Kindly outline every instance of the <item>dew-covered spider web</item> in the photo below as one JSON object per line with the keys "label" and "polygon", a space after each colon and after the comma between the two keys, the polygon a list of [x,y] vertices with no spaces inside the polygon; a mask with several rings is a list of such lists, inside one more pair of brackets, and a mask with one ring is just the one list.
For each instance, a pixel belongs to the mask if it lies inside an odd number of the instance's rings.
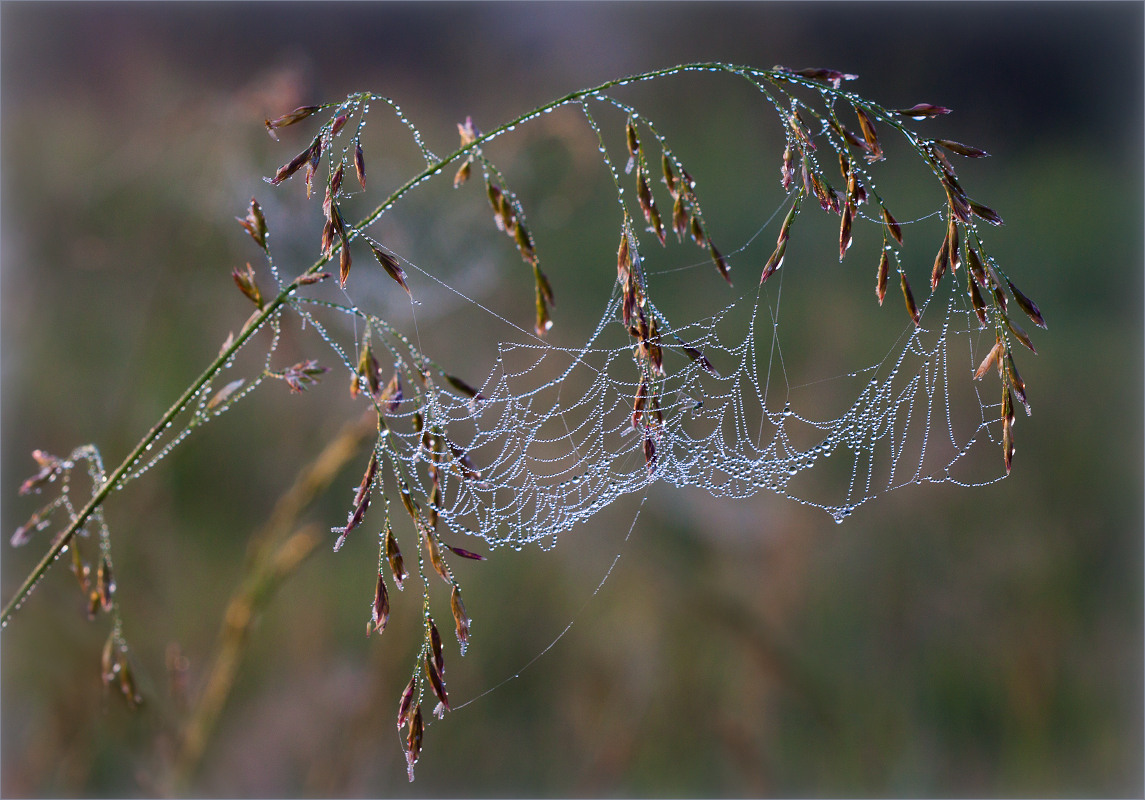
{"label": "dew-covered spider web", "polygon": [[[438,520],[454,533],[480,536],[491,546],[554,545],[557,537],[625,495],[643,493],[653,483],[698,487],[717,497],[746,498],[766,490],[824,510],[839,522],[869,500],[903,485],[929,482],[980,485],[1000,480],[1000,403],[985,402],[970,377],[984,341],[974,314],[953,288],[931,296],[918,329],[909,321],[881,359],[856,370],[804,385],[791,385],[782,368],[782,325],[776,321],[780,303],[762,294],[747,294],[712,316],[676,326],[649,302],[648,310],[660,323],[664,370],[644,392],[655,396],[660,413],[633,416],[642,374],[621,318],[620,293],[615,291],[587,342],[580,348],[555,347],[528,332],[498,345],[496,358],[473,398],[448,383],[409,339],[381,320],[345,307],[373,327],[375,353],[386,347],[405,384],[405,398],[385,409],[388,446],[423,506],[434,490],[430,476],[436,471],[441,490],[434,506]],[[325,302],[301,300],[295,305],[336,349],[351,372],[355,364],[313,314],[314,306],[337,307]],[[833,416],[820,415],[823,394],[846,400]],[[428,382],[419,380],[418,363],[427,365]]]}

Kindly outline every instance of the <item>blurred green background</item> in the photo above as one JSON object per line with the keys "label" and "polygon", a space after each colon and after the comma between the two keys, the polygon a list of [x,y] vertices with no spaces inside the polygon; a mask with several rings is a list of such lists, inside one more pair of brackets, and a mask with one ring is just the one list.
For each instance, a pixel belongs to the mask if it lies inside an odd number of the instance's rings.
{"label": "blurred green background", "polygon": [[[617,503],[543,552],[535,547],[457,565],[475,630],[465,660],[447,643],[448,684],[456,706],[514,675],[576,618],[571,631],[518,678],[431,726],[412,786],[392,722],[417,646],[417,589],[394,597],[394,619],[381,639],[361,636],[374,585],[375,544],[365,531],[336,555],[323,544],[266,607],[190,793],[207,796],[740,796],[745,795],[1142,796],[1142,485],[1142,6],[1138,3],[209,4],[5,3],[0,8],[2,143],[2,529],[6,538],[36,507],[16,493],[37,447],[59,454],[93,441],[114,466],[250,313],[227,273],[257,254],[233,218],[255,193],[266,208],[280,266],[291,274],[312,263],[320,228],[318,200],[306,204],[297,181],[274,190],[260,180],[306,144],[305,132],[285,131],[278,146],[264,134],[262,118],[366,88],[395,98],[440,154],[456,147],[456,123],[469,114],[484,129],[567,92],[625,74],[691,60],[829,67],[860,74],[852,89],[891,108],[933,102],[956,111],[921,128],[987,149],[993,158],[959,164],[964,186],[1008,223],[988,233],[993,253],[1042,308],[1051,328],[1020,361],[1035,414],[1020,418],[1013,476],[985,489],[915,486],[870,502],[839,527],[826,514],[769,494],[738,503],[657,486],[623,545],[639,501]],[[223,609],[241,576],[246,543],[302,467],[359,411],[340,372],[301,397],[267,384],[108,503],[124,624],[147,703],[135,714],[99,684],[99,658],[109,621],[87,622],[73,577],[55,568],[1,637],[0,793],[6,796],[149,796],[165,791],[180,728],[210,666]],[[612,281],[618,213],[583,122],[566,110],[490,147],[526,203],[558,301],[554,341],[575,344],[597,319]],[[724,76],[690,76],[616,92],[660,123],[696,179],[717,243],[739,248],[778,204],[779,128],[757,95]],[[417,196],[378,227],[385,242],[527,328],[532,287],[516,253],[492,230],[478,184],[451,195],[444,185]],[[786,281],[830,269],[827,329],[785,341],[795,359],[828,359],[830,375],[864,364],[842,361],[831,343],[901,331],[902,308],[875,306],[869,227],[842,268],[833,263],[829,219],[823,249],[788,258]],[[481,379],[502,326],[412,275],[426,349],[470,379]],[[418,154],[381,107],[369,124],[371,200],[415,171]],[[354,300],[407,326],[410,307],[359,253]],[[883,173],[887,199],[926,214],[942,201],[889,160]],[[305,519],[339,525],[364,459],[358,456]],[[3,599],[9,597],[44,551],[48,534],[2,556]],[[288,323],[278,363],[331,355],[315,335]],[[727,302],[727,288],[706,268],[687,302]],[[744,292],[769,252],[760,244],[732,262]],[[186,688],[173,691],[165,654],[174,643],[187,660]],[[932,246],[911,250],[921,287]],[[600,593],[591,594],[618,551],[622,556]]]}

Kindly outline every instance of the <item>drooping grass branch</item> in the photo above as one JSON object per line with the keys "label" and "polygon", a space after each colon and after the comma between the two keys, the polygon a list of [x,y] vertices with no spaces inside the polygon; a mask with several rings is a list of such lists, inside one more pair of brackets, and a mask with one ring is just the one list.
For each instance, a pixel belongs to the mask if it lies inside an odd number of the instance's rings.
{"label": "drooping grass branch", "polygon": [[[831,70],[758,69],[714,62],[682,65],[617,79],[570,93],[481,134],[470,120],[458,125],[461,145],[446,157],[435,157],[397,104],[371,93],[352,94],[341,102],[301,108],[266,124],[269,133],[329,111],[310,144],[268,180],[276,186],[303,171],[308,198],[324,156],[328,164],[320,258],[290,282],[283,281],[269,251],[267,223],[255,198],[241,223],[264,253],[278,286],[275,295],[264,298],[252,267],[232,272],[237,286],[257,307],[243,326],[115,470],[93,488],[91,499],[68,522],[0,615],[3,626],[79,530],[99,514],[108,496],[144,471],[197,425],[222,411],[268,376],[282,379],[299,392],[327,371],[311,359],[272,373],[269,353],[263,374],[239,393],[243,381],[233,381],[205,401],[213,381],[257,331],[269,324],[277,342],[282,314],[289,309],[315,328],[350,372],[352,397],[367,396],[376,414],[378,435],[368,466],[334,550],[361,524],[376,490],[386,499],[386,523],[380,541],[376,597],[367,631],[383,632],[390,611],[385,565],[399,590],[408,574],[389,520],[390,495],[397,494],[418,538],[417,571],[422,586],[424,639],[398,709],[398,728],[408,725],[406,752],[411,781],[425,731],[420,702],[428,689],[437,700],[436,715],[449,711],[441,638],[431,612],[426,564],[449,586],[451,610],[462,655],[469,640],[469,622],[456,577],[443,556],[446,550],[464,558],[483,558],[444,541],[437,525],[444,518],[453,532],[472,533],[459,523],[458,508],[477,517],[490,545],[506,542],[495,531],[506,519],[490,512],[493,491],[512,490],[508,525],[532,526],[521,511],[542,488],[557,518],[546,530],[556,535],[621,495],[663,477],[672,453],[672,430],[692,405],[685,384],[701,372],[722,380],[699,341],[687,342],[653,302],[642,260],[637,222],[641,214],[659,244],[666,247],[669,229],[681,244],[688,239],[707,252],[720,277],[732,285],[731,264],[716,245],[693,178],[653,121],[606,90],[690,71],[737,75],[761,93],[778,115],[785,138],[779,181],[791,202],[772,253],[761,269],[760,286],[782,267],[795,220],[812,199],[839,218],[839,261],[847,256],[861,205],[872,207],[883,239],[874,287],[880,306],[885,298],[893,260],[915,341],[923,317],[900,258],[902,228],[877,190],[870,166],[885,158],[878,125],[900,133],[944,190],[946,231],[930,276],[931,291],[965,264],[965,304],[982,331],[993,327],[996,341],[974,375],[977,379],[996,366],[1002,382],[1001,439],[1006,472],[1011,471],[1015,398],[1029,411],[1024,385],[1014,365],[1010,337],[1033,350],[1029,337],[1010,317],[1007,295],[1039,326],[1046,327],[1040,312],[988,255],[976,222],[1001,225],[998,214],[967,196],[946,153],[972,158],[988,155],[978,148],[921,135],[905,124],[948,113],[948,108],[922,103],[908,109],[888,109],[841,88],[853,76]],[[632,405],[622,433],[636,432],[636,446],[605,452],[600,463],[575,465],[575,477],[556,486],[522,485],[507,479],[499,488],[481,474],[465,444],[450,437],[451,409],[476,421],[486,400],[481,391],[445,371],[385,320],[358,309],[305,298],[298,290],[332,277],[322,269],[338,256],[340,285],[345,289],[352,268],[351,242],[364,240],[388,275],[410,293],[399,258],[365,231],[416,187],[459,163],[453,186],[465,184],[478,164],[497,227],[509,237],[532,272],[535,288],[535,339],[539,342],[553,324],[554,291],[541,265],[521,200],[483,149],[484,144],[566,104],[579,106],[596,135],[621,208],[617,289],[594,339],[608,321],[621,322],[638,372],[631,380],[600,384]],[[356,223],[346,223],[339,205],[345,171],[350,165],[365,190],[366,168],[360,137],[371,101],[387,102],[411,132],[427,165]],[[753,462],[753,486],[784,492],[788,478],[840,444],[854,445],[850,426],[839,424],[835,434],[805,453],[794,452],[787,463]],[[626,175],[634,173],[636,208],[630,209],[619,170],[608,153],[601,125],[587,107],[595,99],[625,115]],[[364,340],[348,355],[307,308],[311,303],[347,313],[367,323]],[[179,416],[198,403],[189,426],[141,469],[139,464]],[[607,458],[643,455],[643,463],[622,488],[608,474]],[[669,215],[656,202],[655,151],[658,147],[662,181],[672,201]],[[337,156],[335,140],[356,113],[360,116],[348,146]],[[387,384],[374,352],[386,352],[394,358],[394,372]],[[835,155],[843,188],[834,188],[826,166]],[[846,128],[839,111],[853,111],[859,133]],[[849,501],[830,510],[841,521],[855,506]],[[680,355],[684,369],[665,364],[666,352]],[[490,428],[486,441],[516,429]],[[683,471],[673,480],[686,485],[693,474]],[[670,393],[669,380],[681,376],[678,388]],[[572,496],[571,510],[556,507]]]}

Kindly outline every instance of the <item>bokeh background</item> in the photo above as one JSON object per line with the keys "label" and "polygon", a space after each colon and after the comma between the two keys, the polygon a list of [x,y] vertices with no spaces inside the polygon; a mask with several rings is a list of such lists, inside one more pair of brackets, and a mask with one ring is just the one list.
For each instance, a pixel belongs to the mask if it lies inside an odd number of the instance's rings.
{"label": "bokeh background", "polygon": [[[861,75],[852,88],[892,108],[931,101],[956,113],[923,126],[990,151],[993,158],[966,164],[963,183],[1008,222],[988,235],[995,255],[1039,303],[1051,327],[1021,361],[1035,413],[1019,421],[1014,475],[983,490],[917,486],[880,497],[838,527],[828,515],[769,494],[737,503],[656,487],[624,543],[639,502],[620,503],[564,536],[553,551],[496,552],[490,562],[458,564],[475,632],[465,660],[446,647],[454,705],[516,678],[429,728],[416,782],[409,785],[393,715],[417,645],[417,597],[403,593],[382,639],[363,637],[377,547],[365,533],[335,555],[323,544],[261,610],[234,687],[187,793],[205,796],[753,796],[776,795],[1141,796],[1143,788],[1142,5],[1134,3],[657,4],[5,3],[0,9],[2,144],[2,528],[6,537],[35,507],[15,493],[37,447],[60,454],[91,440],[115,465],[250,313],[227,273],[257,254],[233,219],[257,193],[288,273],[311,263],[321,222],[295,181],[274,191],[260,180],[307,143],[301,131],[270,142],[262,118],[366,88],[399,101],[438,153],[452,150],[466,114],[486,129],[568,91],[632,72],[693,60],[831,67]],[[214,654],[224,606],[241,579],[247,543],[301,468],[358,413],[339,373],[300,398],[268,384],[108,503],[126,636],[147,702],[135,713],[101,687],[97,668],[109,621],[88,622],[73,577],[57,567],[1,637],[0,794],[16,796],[152,796],[168,791],[174,752]],[[554,336],[573,343],[599,315],[615,259],[616,206],[581,122],[565,111],[490,148],[526,199],[560,304]],[[779,127],[753,92],[717,76],[669,79],[622,93],[664,126],[699,182],[707,216],[727,250],[745,242],[778,203]],[[467,194],[429,191],[381,229],[400,251],[527,326],[531,285],[509,243],[493,234],[478,187]],[[871,296],[875,260],[834,263],[829,220],[824,247],[785,267],[788,282],[825,267],[823,324],[785,343],[796,360],[830,359],[869,326],[894,338],[905,316],[895,301],[881,315]],[[446,363],[478,380],[498,325],[421,279],[420,329]],[[370,188],[393,186],[416,168],[416,152],[380,108],[371,117]],[[356,299],[406,325],[410,307],[358,257]],[[361,469],[359,456],[302,520],[338,525]],[[46,536],[1,558],[6,600],[46,547]],[[330,355],[316,338],[290,325],[281,362]],[[926,212],[941,203],[888,163],[886,182]],[[695,301],[728,296],[714,272],[705,271]],[[769,254],[759,246],[732,263],[749,276]],[[576,624],[552,649],[521,672],[575,617]],[[931,245],[916,249],[921,284]],[[618,552],[609,581],[592,592]]]}

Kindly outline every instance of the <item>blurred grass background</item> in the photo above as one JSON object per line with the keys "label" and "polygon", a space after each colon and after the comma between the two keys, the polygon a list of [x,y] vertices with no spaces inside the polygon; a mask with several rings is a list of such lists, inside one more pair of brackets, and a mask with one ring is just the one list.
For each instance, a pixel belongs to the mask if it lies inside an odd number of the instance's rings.
{"label": "blurred grass background", "polygon": [[[115,465],[250,313],[227,273],[256,254],[233,218],[255,193],[266,208],[280,266],[291,273],[312,262],[321,222],[295,184],[273,190],[260,181],[307,143],[300,132],[271,143],[261,119],[364,88],[392,96],[421,128],[432,150],[449,153],[466,114],[484,129],[568,91],[621,75],[689,60],[830,67],[860,74],[854,90],[891,108],[929,101],[956,110],[927,129],[989,150],[992,159],[959,165],[965,187],[1007,219],[986,241],[1050,322],[1021,364],[1035,414],[1019,423],[1014,475],[991,488],[914,487],[882,497],[837,527],[827,515],[768,494],[737,503],[656,487],[623,547],[638,502],[619,503],[563,537],[554,551],[498,552],[489,562],[457,564],[475,632],[465,660],[446,648],[450,692],[456,706],[518,672],[581,611],[569,634],[518,678],[429,728],[416,783],[409,785],[392,720],[416,650],[418,598],[401,593],[384,637],[363,639],[377,549],[365,532],[335,556],[323,545],[265,610],[191,793],[208,796],[518,795],[639,796],[843,795],[1140,796],[1143,788],[1142,665],[1142,7],[1138,4],[690,4],[207,4],[6,3],[0,9],[2,141],[2,529],[6,537],[34,508],[15,493],[37,447],[59,454],[92,440]],[[136,714],[101,689],[97,668],[108,621],[87,622],[73,578],[57,567],[0,639],[0,794],[14,796],[146,796],[163,792],[181,724],[210,663],[223,609],[240,576],[247,541],[300,470],[357,413],[339,372],[301,398],[268,384],[108,503],[125,629],[148,703]],[[597,318],[612,281],[617,213],[583,125],[567,110],[489,148],[525,200],[558,301],[554,340],[574,343]],[[738,248],[778,204],[778,127],[757,96],[727,78],[691,76],[617,92],[661,123],[695,178],[718,243]],[[474,297],[528,325],[532,284],[508,243],[494,235],[478,188],[451,195],[443,185],[381,222],[382,239]],[[442,361],[478,380],[501,327],[421,280],[419,324]],[[870,294],[875,265],[855,257],[866,230],[857,228],[857,244],[823,301],[833,321],[895,335],[903,315],[896,299],[881,315]],[[371,114],[368,166],[372,192],[395,185],[416,167],[416,153],[379,107]],[[409,308],[358,254],[355,299],[407,324]],[[356,461],[306,519],[338,525],[361,467]],[[1,559],[6,599],[44,551],[45,537]],[[786,341],[794,358],[829,359],[853,331],[827,329],[818,340]],[[938,205],[888,163],[883,194],[928,212]],[[280,363],[330,355],[315,336],[288,324]],[[186,696],[171,691],[165,653],[176,643],[189,662]],[[728,297],[713,271],[687,290],[696,304]],[[758,247],[732,263],[745,290],[769,253]],[[618,551],[623,555],[601,592],[584,605]],[[821,269],[814,250],[783,272]]]}

